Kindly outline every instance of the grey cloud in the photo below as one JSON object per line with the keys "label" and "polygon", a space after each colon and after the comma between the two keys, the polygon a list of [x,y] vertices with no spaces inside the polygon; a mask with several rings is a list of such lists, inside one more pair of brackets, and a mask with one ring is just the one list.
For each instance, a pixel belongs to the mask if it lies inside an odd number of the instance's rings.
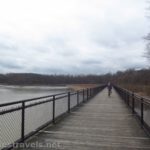
{"label": "grey cloud", "polygon": [[[58,23],[54,21],[49,23],[56,24],[55,28],[49,27],[41,31],[42,38],[38,41],[34,40],[34,37],[36,40],[36,31],[31,33],[32,37],[28,39],[24,38],[24,34],[22,35],[18,35],[19,31],[17,33],[13,32],[9,36],[5,36],[10,32],[3,33],[0,38],[0,64],[1,72],[11,72],[9,71],[22,72],[20,71],[26,72],[68,74],[90,74],[94,73],[98,74],[102,73],[113,72],[130,68],[142,68],[148,65],[148,62],[146,62],[142,55],[144,52],[144,45],[142,37],[148,32],[147,23],[144,18],[144,14],[141,4],[144,5],[142,1],[133,0],[135,1],[127,0],[123,1],[126,5],[126,7],[131,5],[135,7],[131,8],[138,14],[132,17],[127,16],[127,18],[123,18],[121,13],[118,12],[125,8],[120,8],[116,5],[109,7],[105,11],[105,8],[97,9],[96,3],[90,3],[86,1],[82,2],[81,12],[75,12],[66,18]],[[86,3],[86,7],[91,9],[89,11],[83,10],[84,3]],[[121,5],[122,0],[115,0]],[[105,13],[103,17],[101,17],[101,13]],[[28,31],[34,31],[34,28],[32,28]],[[112,11],[116,11],[114,15]],[[23,28],[20,26],[21,32]],[[57,31],[52,32],[53,29]],[[112,0],[108,0],[109,3]],[[38,34],[40,31],[38,29]],[[17,35],[15,38],[15,33]],[[122,5],[119,7],[123,7]],[[50,18],[46,18],[47,20]]]}
{"label": "grey cloud", "polygon": [[43,43],[32,47],[33,49],[33,50],[46,53],[58,55],[63,57],[67,57],[74,56],[76,55],[77,49],[76,50],[73,46],[69,45],[69,40],[64,37],[48,37],[42,42]]}
{"label": "grey cloud", "polygon": [[96,60],[93,58],[94,59],[86,60],[82,61],[82,64],[87,65],[97,65],[102,64],[101,60]]}
{"label": "grey cloud", "polygon": [[35,73],[39,73],[44,74],[42,73],[55,74],[66,74],[65,70],[64,70],[60,68],[55,68],[55,66],[53,67],[44,67],[46,68],[42,67],[44,68],[38,67],[33,67],[31,71]]}
{"label": "grey cloud", "polygon": [[4,50],[8,50],[12,51],[13,50],[17,50],[18,48],[16,44],[13,40],[14,39],[12,39],[8,37],[6,37],[0,36],[0,51]]}
{"label": "grey cloud", "polygon": [[20,65],[13,62],[11,62],[8,60],[9,61],[5,60],[7,61],[1,61],[0,59],[0,64],[1,68],[6,68],[11,70],[12,69],[21,69],[22,67]]}

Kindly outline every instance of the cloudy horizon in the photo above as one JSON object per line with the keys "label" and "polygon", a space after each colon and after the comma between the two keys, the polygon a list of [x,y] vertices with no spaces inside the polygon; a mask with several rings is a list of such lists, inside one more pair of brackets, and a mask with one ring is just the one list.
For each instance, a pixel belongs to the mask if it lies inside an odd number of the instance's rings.
{"label": "cloudy horizon", "polygon": [[144,56],[146,44],[143,38],[149,31],[149,22],[147,18],[147,11],[148,5],[147,1],[135,0],[54,0],[56,1],[49,0],[6,0],[0,2],[0,73],[6,73],[17,72],[15,73],[25,72],[47,74],[96,74],[113,73],[120,70],[124,70],[132,68],[136,69],[149,67],[149,63]]}

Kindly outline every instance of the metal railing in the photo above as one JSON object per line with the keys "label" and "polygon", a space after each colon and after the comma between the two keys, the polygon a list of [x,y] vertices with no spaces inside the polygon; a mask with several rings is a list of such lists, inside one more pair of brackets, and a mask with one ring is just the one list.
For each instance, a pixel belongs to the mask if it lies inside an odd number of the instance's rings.
{"label": "metal railing", "polygon": [[74,107],[78,106],[82,103],[85,102],[94,96],[106,87],[105,85],[103,85],[93,88],[85,89],[75,92],[71,92],[63,93],[41,97],[30,99],[19,101],[12,102],[1,104],[0,105],[0,149],[12,149],[15,145],[15,144],[24,142],[27,139],[39,131],[46,127],[51,123],[55,123],[61,116],[66,114],[70,112]]}
{"label": "metal railing", "polygon": [[150,99],[140,96],[137,94],[135,94],[135,93],[128,90],[115,85],[114,87],[119,94],[125,102],[131,109],[132,113],[133,114],[137,117],[140,122],[141,127],[144,128],[144,129],[149,136],[150,134]]}

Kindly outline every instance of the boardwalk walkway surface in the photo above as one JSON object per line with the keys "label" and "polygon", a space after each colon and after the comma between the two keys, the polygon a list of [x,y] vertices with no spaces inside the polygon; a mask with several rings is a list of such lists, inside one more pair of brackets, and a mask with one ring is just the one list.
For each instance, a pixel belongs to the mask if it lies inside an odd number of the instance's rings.
{"label": "boardwalk walkway surface", "polygon": [[[55,125],[50,126],[32,138],[28,143],[38,142],[44,145],[48,143],[52,143],[55,145],[51,145],[54,149],[77,150],[142,150],[147,149],[145,150],[150,150],[150,139],[145,133],[138,123],[136,119],[132,114],[130,110],[113,89],[113,95],[109,98],[107,95],[107,91],[105,88],[103,91],[87,102],[81,105],[84,105],[75,109],[77,110],[72,111],[70,115],[64,118]],[[46,150],[51,148],[38,148]],[[34,148],[27,148],[30,149],[36,149]]]}

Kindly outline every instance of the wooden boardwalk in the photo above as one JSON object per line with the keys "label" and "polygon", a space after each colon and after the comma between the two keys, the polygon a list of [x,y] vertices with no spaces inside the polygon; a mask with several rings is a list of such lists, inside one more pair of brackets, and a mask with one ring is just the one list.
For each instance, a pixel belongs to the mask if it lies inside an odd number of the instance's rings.
{"label": "wooden boardwalk", "polygon": [[[46,148],[48,143],[53,147],[52,149],[78,150],[146,150],[150,150],[150,139],[145,133],[138,123],[136,119],[132,114],[131,111],[121,99],[114,90],[110,99],[107,95],[107,90],[105,89],[95,97],[73,111],[68,116],[64,118],[60,121],[55,124],[57,125],[52,125],[47,128],[36,135],[28,141],[30,143],[37,142],[46,146],[38,149],[46,150],[51,148]],[[30,149],[36,149],[34,148],[27,148]]]}

